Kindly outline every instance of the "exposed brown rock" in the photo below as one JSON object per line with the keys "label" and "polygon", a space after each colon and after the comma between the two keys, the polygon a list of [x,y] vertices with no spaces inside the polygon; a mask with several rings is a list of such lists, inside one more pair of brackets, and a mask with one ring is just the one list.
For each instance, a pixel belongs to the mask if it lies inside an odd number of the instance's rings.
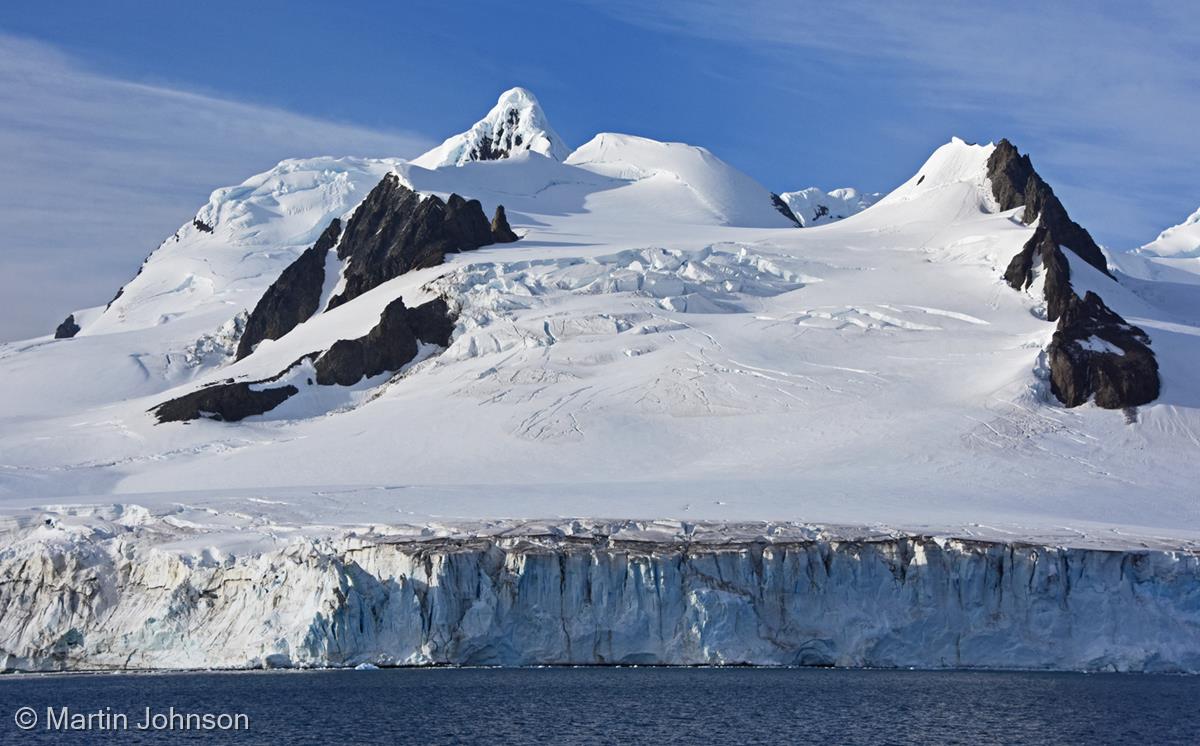
{"label": "exposed brown rock", "polygon": [[339,340],[315,361],[316,380],[319,385],[352,385],[365,378],[389,371],[397,371],[417,355],[417,338],[410,327],[409,318],[410,312],[401,299],[395,299],[382,312],[379,322],[368,334],[353,340]]}
{"label": "exposed brown rock", "polygon": [[454,193],[444,202],[436,196],[422,197],[402,184],[395,174],[388,174],[371,192],[349,220],[338,248],[338,257],[349,261],[344,272],[345,284],[342,292],[330,300],[329,309],[338,306],[408,271],[442,264],[446,253],[473,250],[493,242],[491,227],[477,200],[467,200]]}
{"label": "exposed brown rock", "polygon": [[328,251],[336,244],[341,232],[341,221],[335,217],[312,247],[308,248],[290,265],[284,270],[259,301],[248,317],[245,330],[239,341],[235,359],[240,360],[252,352],[256,345],[266,339],[278,339],[317,312],[325,279],[325,264]]}
{"label": "exposed brown rock", "polygon": [[159,405],[152,410],[160,422],[193,420],[204,417],[226,421],[235,421],[269,411],[300,391],[293,385],[271,385],[308,360],[313,360],[317,385],[353,385],[364,378],[399,370],[416,357],[419,341],[444,347],[448,346],[455,322],[445,300],[437,298],[410,310],[399,297],[389,303],[380,316],[380,321],[364,336],[354,339],[337,341],[326,351],[305,356],[272,378],[253,382],[227,382],[209,386]]}
{"label": "exposed brown rock", "polygon": [[497,243],[509,243],[517,241],[519,237],[515,233],[511,228],[507,220],[506,213],[503,205],[499,205],[496,209],[495,213],[490,225],[490,229],[493,240]]}
{"label": "exposed brown rock", "polygon": [[1066,406],[1075,407],[1093,398],[1098,407],[1123,408],[1146,404],[1158,397],[1160,389],[1158,366],[1147,335],[1111,310],[1096,293],[1090,291],[1081,299],[1071,284],[1069,261],[1063,250],[1067,249],[1112,279],[1102,252],[1085,229],[1071,221],[1059,199],[1035,171],[1028,156],[1021,155],[1009,141],[1001,140],[988,160],[988,174],[994,197],[1004,211],[1023,206],[1022,223],[1038,225],[1033,235],[1010,261],[1003,278],[1014,289],[1025,289],[1032,283],[1035,260],[1041,260],[1044,292],[1048,320],[1059,322],[1048,352],[1052,393]]}
{"label": "exposed brown rock", "polygon": [[[334,308],[407,271],[439,265],[448,253],[475,249],[493,243],[518,240],[509,226],[503,206],[498,206],[494,220],[489,224],[478,201],[465,199],[453,193],[445,202],[435,196],[424,197],[402,185],[395,174],[389,174],[371,191],[344,226],[335,218],[316,243],[283,271],[251,312],[235,358],[245,358],[263,339],[277,339],[319,311],[320,294],[324,286],[326,255],[336,245],[339,258],[346,262],[344,290],[330,300],[328,308]],[[330,352],[339,360],[349,352],[344,345]]]}
{"label": "exposed brown rock", "polygon": [[423,342],[441,347],[449,347],[456,319],[445,300],[440,297],[408,310],[406,322],[416,338]]}
{"label": "exposed brown rock", "polygon": [[203,417],[224,421],[237,421],[250,416],[262,414],[274,408],[299,391],[295,386],[288,385],[258,390],[251,388],[260,382],[227,382],[209,386],[161,404],[153,410],[160,423],[193,420]]}
{"label": "exposed brown rock", "polygon": [[[1100,249],[1087,231],[1070,219],[1061,203],[1050,188],[1033,169],[1031,162],[1027,155],[1021,155],[1008,140],[1002,139],[996,146],[988,162],[988,174],[994,196],[1003,211],[1023,206],[1022,222],[1030,226],[1040,218],[1039,226],[1048,231],[1052,245],[1069,249],[1103,273],[1108,274],[1107,263]],[[1042,239],[1036,235],[1022,250],[1028,257],[1019,262],[1014,258],[1005,277],[1011,286],[1018,289],[1029,284],[1031,280],[1033,242]],[[1014,263],[1025,269],[1023,273],[1014,270]]]}
{"label": "exposed brown rock", "polygon": [[1149,338],[1142,329],[1128,324],[1118,315],[1110,310],[1095,293],[1088,292],[1082,300],[1073,294],[1060,320],[1059,326],[1048,349],[1053,394],[1068,407],[1078,406],[1093,396],[1097,405],[1106,408],[1124,408],[1149,403],[1158,397],[1160,390],[1157,361],[1149,346]]}

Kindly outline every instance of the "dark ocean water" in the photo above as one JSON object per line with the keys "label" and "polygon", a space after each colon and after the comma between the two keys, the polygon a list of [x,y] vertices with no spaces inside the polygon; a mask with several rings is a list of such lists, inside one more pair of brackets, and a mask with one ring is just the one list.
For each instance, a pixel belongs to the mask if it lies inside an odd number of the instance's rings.
{"label": "dark ocean water", "polygon": [[[527,744],[708,744],[712,743],[951,744],[1069,743],[1200,744],[1200,677],[1150,675],[761,669],[553,668],[549,669],[408,669],[364,671],[15,676],[0,677],[0,742],[18,744],[52,743],[433,744],[486,743]],[[244,714],[245,730],[138,731],[147,705],[170,724],[170,706],[178,713]],[[47,707],[60,718],[64,706],[69,713],[108,712],[109,718],[93,718],[91,731],[73,732],[46,730]],[[32,707],[38,723],[25,732],[15,725],[21,707]],[[116,723],[115,713],[127,715],[128,731],[101,730]]]}

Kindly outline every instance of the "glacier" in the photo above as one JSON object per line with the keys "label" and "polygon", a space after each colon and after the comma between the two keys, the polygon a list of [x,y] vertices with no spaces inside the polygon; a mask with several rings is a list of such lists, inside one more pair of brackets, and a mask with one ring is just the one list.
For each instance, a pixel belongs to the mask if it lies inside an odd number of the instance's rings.
{"label": "glacier", "polygon": [[776,524],[503,521],[455,528],[387,528],[285,538],[272,547],[195,551],[205,540],[186,519],[124,505],[108,516],[47,514],[9,523],[0,557],[0,653],[5,671],[460,665],[722,665],[1001,668],[1200,672],[1200,549],[1074,547],[901,532]]}
{"label": "glacier", "polygon": [[[1085,231],[1068,219],[1045,183],[1010,143],[972,144],[956,138],[935,150],[912,177],[882,198],[846,190],[803,193],[854,203],[799,228],[779,208],[780,196],[702,147],[606,132],[569,151],[529,92],[514,88],[475,126],[418,159],[322,157],[290,160],[214,195],[150,256],[108,306],[74,310],[63,334],[0,345],[0,650],[5,671],[433,665],[717,664],[961,667],[1200,672],[1200,500],[1194,485],[1200,414],[1194,371],[1200,366],[1199,282],[1190,249],[1104,255],[1053,238]],[[471,197],[490,215],[503,206],[518,241],[449,254],[331,307],[354,265],[327,257],[316,313],[238,356],[253,308],[333,221],[349,220],[383,180],[431,198]],[[1149,340],[1162,394],[1113,412],[1114,401],[1055,394],[1055,316],[1068,294]],[[298,361],[369,334],[398,300],[411,307],[444,302],[454,331],[399,369],[346,386],[321,386]],[[236,422],[157,423],[155,408],[213,385],[257,385],[285,371],[300,393],[275,409]],[[1125,370],[1112,334],[1073,334],[1079,373],[1097,357]],[[1007,279],[1018,258],[1021,283]]]}

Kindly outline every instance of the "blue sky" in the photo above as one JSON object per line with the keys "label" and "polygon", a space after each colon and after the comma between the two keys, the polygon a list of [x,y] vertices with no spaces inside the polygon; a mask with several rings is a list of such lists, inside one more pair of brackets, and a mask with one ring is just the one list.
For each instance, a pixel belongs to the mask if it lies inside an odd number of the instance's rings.
{"label": "blue sky", "polygon": [[0,11],[0,157],[8,166],[8,185],[0,185],[0,257],[8,277],[0,285],[15,310],[0,325],[0,340],[39,333],[73,308],[105,302],[153,247],[188,217],[214,187],[237,182],[285,157],[320,154],[411,155],[474,122],[506,87],[523,85],[536,92],[555,127],[572,146],[600,131],[619,131],[703,145],[778,192],[812,185],[886,191],[909,177],[932,150],[955,134],[973,142],[1008,137],[1033,158],[1077,220],[1114,249],[1144,243],[1200,206],[1200,151],[1195,133],[1200,111],[1200,3],[995,3],[930,4],[691,0],[667,3],[628,0],[497,3],[405,2],[254,2],[156,3],[109,0],[104,2],[6,3]]}

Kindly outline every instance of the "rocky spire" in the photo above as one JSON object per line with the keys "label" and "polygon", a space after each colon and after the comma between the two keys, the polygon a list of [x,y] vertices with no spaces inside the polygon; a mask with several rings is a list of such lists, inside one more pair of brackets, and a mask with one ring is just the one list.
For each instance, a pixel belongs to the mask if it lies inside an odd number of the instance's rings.
{"label": "rocky spire", "polygon": [[1071,282],[1071,262],[1064,252],[1068,251],[1112,280],[1103,254],[1086,230],[1070,219],[1062,204],[1033,168],[1030,160],[1006,139],[999,142],[988,160],[988,176],[996,202],[1003,211],[1023,207],[1021,221],[1037,227],[1031,237],[1011,260],[1003,277],[1014,290],[1032,285],[1035,264],[1040,260],[1048,320],[1059,322],[1047,352],[1052,393],[1065,405],[1072,408],[1091,400],[1103,408],[1128,408],[1152,402],[1161,393],[1158,365],[1147,334],[1140,328],[1132,325],[1105,304],[1101,296],[1089,290],[1081,297]]}

